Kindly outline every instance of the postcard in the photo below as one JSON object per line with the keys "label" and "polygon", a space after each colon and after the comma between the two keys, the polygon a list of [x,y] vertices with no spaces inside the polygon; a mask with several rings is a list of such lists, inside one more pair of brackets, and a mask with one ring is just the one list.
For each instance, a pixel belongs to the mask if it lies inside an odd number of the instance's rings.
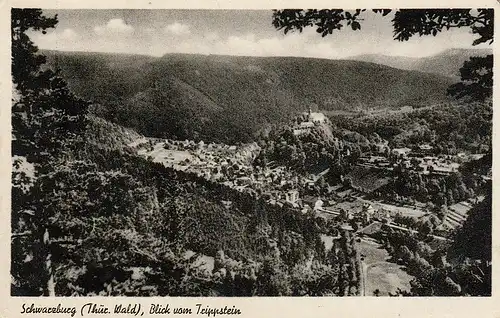
{"label": "postcard", "polygon": [[391,2],[272,2],[190,1],[183,3],[151,1],[48,1],[9,1],[2,3],[4,45],[2,91],[7,105],[2,113],[3,213],[1,278],[4,303],[0,307],[0,317],[153,317],[176,316],[219,317],[227,316],[258,317],[498,317],[500,312],[494,280],[498,251],[493,219],[494,97],[494,43],[496,2],[473,3]]}

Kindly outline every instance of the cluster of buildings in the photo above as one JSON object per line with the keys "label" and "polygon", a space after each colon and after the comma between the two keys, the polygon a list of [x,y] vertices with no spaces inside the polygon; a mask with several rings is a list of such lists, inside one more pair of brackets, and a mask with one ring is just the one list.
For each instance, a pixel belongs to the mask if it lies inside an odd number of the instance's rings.
{"label": "cluster of buildings", "polygon": [[[206,144],[202,142],[167,140],[162,140],[149,148],[140,152],[144,156],[152,157],[153,161],[162,163],[166,166],[179,170],[192,173],[211,181],[220,183],[228,187],[244,192],[248,191],[259,194],[269,203],[283,206],[288,205],[304,213],[311,211],[338,215],[339,211],[334,208],[335,202],[331,200],[323,200],[319,197],[307,196],[301,197],[299,190],[316,183],[320,177],[328,173],[329,169],[322,171],[316,175],[304,176],[284,166],[274,166],[271,161],[266,168],[253,167],[252,162],[261,149],[255,144],[244,145],[240,147],[215,144]],[[231,202],[224,202],[224,204],[231,204]]]}
{"label": "cluster of buildings", "polygon": [[409,156],[414,157],[418,157],[427,156],[433,154],[434,149],[432,145],[426,144],[421,144],[412,149],[407,147],[399,148],[395,148],[391,150],[391,154],[396,156],[397,157],[404,158]]}
{"label": "cluster of buildings", "polygon": [[454,156],[448,155],[433,155],[433,147],[427,144],[424,144],[412,149],[406,147],[392,149],[389,156],[385,156],[378,153],[374,155],[369,155],[361,156],[358,160],[358,165],[368,168],[375,168],[387,170],[393,170],[395,167],[400,166],[406,169],[414,170],[422,174],[447,175],[458,172],[461,162],[480,159],[484,154],[473,154],[467,155],[464,153],[460,153]]}
{"label": "cluster of buildings", "polygon": [[407,169],[413,169],[423,174],[448,175],[459,171],[461,161],[463,162],[480,159],[485,154],[470,154],[460,153],[456,155],[435,155],[433,147],[427,144],[417,146],[416,149],[401,148],[396,150],[402,154],[398,157],[401,165]]}
{"label": "cluster of buildings", "polygon": [[211,181],[218,182],[236,190],[256,192],[263,195],[270,202],[278,204],[292,204],[295,208],[299,199],[298,189],[312,181],[288,168],[280,166],[274,168],[271,163],[265,168],[254,168],[252,162],[260,151],[260,147],[255,143],[245,145],[237,147],[220,144],[206,144],[201,141],[197,143],[193,141],[157,140],[155,144],[146,149],[142,149],[139,153],[176,170],[192,173]]}
{"label": "cluster of buildings", "polygon": [[317,124],[324,123],[326,120],[326,116],[322,113],[316,112],[312,112],[310,108],[308,112],[303,113],[305,120],[299,123],[295,126],[293,131],[295,136],[299,136],[304,134],[310,131]]}

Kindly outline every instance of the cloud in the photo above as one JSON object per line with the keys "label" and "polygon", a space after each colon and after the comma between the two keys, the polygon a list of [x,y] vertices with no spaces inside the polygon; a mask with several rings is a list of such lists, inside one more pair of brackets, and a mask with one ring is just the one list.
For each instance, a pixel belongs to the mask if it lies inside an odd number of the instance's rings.
{"label": "cloud", "polygon": [[112,34],[129,34],[133,32],[134,28],[130,25],[126,24],[126,23],[123,19],[117,18],[118,19],[113,19],[109,20],[107,24],[103,26],[96,26],[94,29],[95,33],[99,35]]}
{"label": "cloud", "polygon": [[78,35],[74,30],[70,28],[65,28],[60,35],[61,38],[63,39],[67,39],[72,40],[77,38],[78,36]]}
{"label": "cloud", "polygon": [[[440,35],[441,42],[436,41],[434,37],[417,37],[403,43],[393,40],[390,32],[362,33],[338,32],[322,39],[311,27],[300,33],[296,32],[285,35],[271,32],[264,34],[257,32],[226,34],[208,29],[200,32],[193,32],[192,26],[178,22],[174,22],[161,28],[139,24],[136,31],[122,19],[112,19],[95,28],[96,33],[71,28],[57,29],[44,35],[39,32],[33,32],[33,39],[41,48],[74,51],[86,51],[146,54],[161,56],[167,53],[177,53],[264,56],[295,56],[336,59],[362,54],[373,53],[392,55],[418,56],[435,54],[444,49],[451,43],[458,47],[466,47],[471,41],[470,34],[457,32],[451,30]],[[127,36],[117,36],[121,34]]]}
{"label": "cloud", "polygon": [[204,40],[208,42],[212,42],[216,41],[220,39],[220,36],[215,32],[210,32],[204,35]]}
{"label": "cloud", "polygon": [[251,33],[240,35],[231,35],[223,37],[214,32],[207,32],[206,34],[186,37],[171,46],[171,39],[165,38],[155,43],[149,47],[151,54],[156,55],[162,55],[166,53],[182,53],[205,54],[236,55],[259,56],[276,56],[303,55],[314,49],[308,41],[308,36],[304,34],[293,34],[285,36],[264,37],[260,37],[255,34]]}
{"label": "cloud", "polygon": [[189,25],[183,24],[178,22],[174,22],[174,23],[167,25],[164,29],[165,33],[168,33],[176,35],[186,35],[191,33]]}
{"label": "cloud", "polygon": [[30,35],[35,43],[37,43],[43,49],[48,49],[63,50],[69,47],[73,47],[78,43],[81,38],[79,34],[74,30],[70,28],[66,28],[62,30],[55,30],[46,34],[43,34],[39,32],[34,32]]}

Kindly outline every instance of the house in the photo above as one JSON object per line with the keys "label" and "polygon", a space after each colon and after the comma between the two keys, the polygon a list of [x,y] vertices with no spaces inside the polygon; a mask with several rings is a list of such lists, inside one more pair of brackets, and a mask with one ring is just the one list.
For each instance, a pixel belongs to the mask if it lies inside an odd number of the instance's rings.
{"label": "house", "polygon": [[297,202],[299,198],[299,192],[296,190],[291,190],[285,193],[285,200],[288,202],[292,203],[292,204]]}
{"label": "house", "polygon": [[322,208],[324,203],[319,197],[314,204],[314,210],[317,210]]}
{"label": "house", "polygon": [[471,160],[478,160],[485,156],[485,154],[472,154],[469,156]]}
{"label": "house", "polygon": [[340,215],[340,210],[332,207],[322,207],[317,210],[321,212],[336,216]]}
{"label": "house", "polygon": [[359,231],[358,232],[359,235],[369,236],[373,236],[380,232],[382,227],[382,223],[380,222],[374,222]]}
{"label": "house", "polygon": [[229,200],[222,200],[221,202],[226,208],[230,208],[232,206],[233,202]]}
{"label": "house", "polygon": [[374,214],[376,210],[374,209],[372,205],[367,203],[368,204],[363,204],[362,211],[363,213],[367,214],[372,215]]}
{"label": "house", "polygon": [[239,185],[248,185],[252,184],[252,179],[250,177],[242,176],[244,177],[240,177],[235,180],[237,180]]}
{"label": "house", "polygon": [[301,210],[301,211],[303,214],[307,214],[311,209],[310,207],[306,206],[304,206]]}
{"label": "house", "polygon": [[329,206],[333,206],[337,204],[337,202],[335,200],[331,199],[329,200],[327,200],[326,205]]}
{"label": "house", "polygon": [[343,224],[339,226],[339,230],[340,229],[344,231],[348,231],[351,232],[355,230],[351,227],[353,226],[351,226],[346,223],[347,224]]}
{"label": "house", "polygon": [[422,153],[428,153],[432,152],[433,148],[433,147],[428,144],[423,144],[418,146],[418,150]]}
{"label": "house", "polygon": [[411,149],[409,148],[406,147],[402,148],[396,148],[392,149],[392,153],[397,156],[404,156],[408,155],[411,151]]}
{"label": "house", "polygon": [[370,222],[374,215],[376,211],[371,204],[363,204],[362,211],[362,215],[363,219],[366,223]]}
{"label": "house", "polygon": [[381,154],[385,153],[388,147],[388,142],[386,141],[382,142],[380,142],[376,144],[375,143],[375,148],[377,153]]}
{"label": "house", "polygon": [[323,123],[326,119],[325,115],[322,113],[316,113],[310,112],[309,115],[309,121],[313,122],[314,123]]}
{"label": "house", "polygon": [[309,129],[315,126],[316,125],[312,122],[308,122],[310,121],[306,122],[302,122],[299,127],[301,129]]}
{"label": "house", "polygon": [[403,168],[407,169],[411,167],[411,162],[409,160],[405,160],[401,163],[402,167],[405,167]]}
{"label": "house", "polygon": [[301,129],[294,129],[293,132],[295,136],[299,136],[304,134],[308,131]]}
{"label": "house", "polygon": [[460,165],[456,163],[453,163],[449,164],[434,164],[429,167],[429,168],[432,167],[432,172],[436,174],[440,174],[447,175],[457,171]]}
{"label": "house", "polygon": [[321,199],[313,196],[307,195],[303,197],[302,202],[305,206],[306,203],[308,206],[315,208],[313,209],[317,209],[317,207],[322,207],[322,206],[324,203]]}

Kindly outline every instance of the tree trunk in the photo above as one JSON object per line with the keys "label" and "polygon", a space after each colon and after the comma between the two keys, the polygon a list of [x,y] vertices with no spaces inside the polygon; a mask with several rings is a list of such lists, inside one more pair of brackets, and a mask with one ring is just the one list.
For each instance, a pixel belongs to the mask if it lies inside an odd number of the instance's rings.
{"label": "tree trunk", "polygon": [[45,260],[44,265],[46,277],[46,281],[44,281],[43,292],[43,296],[55,297],[55,284],[53,270],[52,261],[52,257],[50,249],[50,238],[49,233],[46,227],[42,239],[42,251],[45,253],[44,258]]}

